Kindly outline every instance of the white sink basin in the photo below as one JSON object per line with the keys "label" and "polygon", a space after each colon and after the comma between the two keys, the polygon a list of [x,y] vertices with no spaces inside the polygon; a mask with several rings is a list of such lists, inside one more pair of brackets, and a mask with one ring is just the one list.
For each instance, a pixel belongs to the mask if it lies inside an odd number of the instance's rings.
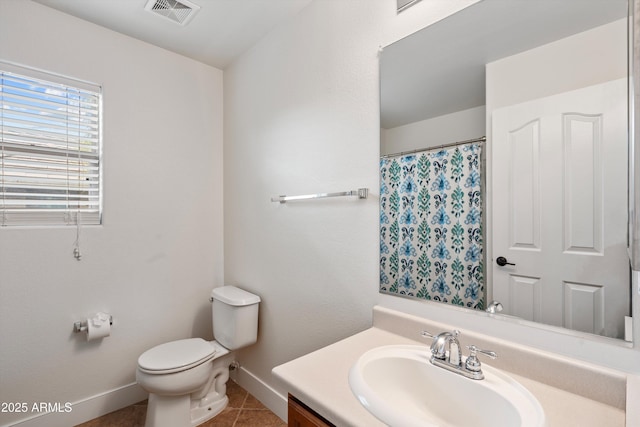
{"label": "white sink basin", "polygon": [[396,345],[375,348],[363,354],[350,370],[349,381],[352,391],[366,409],[387,425],[394,427],[468,427],[542,427],[546,426],[544,411],[534,396],[511,377],[485,364],[481,367],[486,378],[482,380],[472,380],[431,364],[429,346]]}

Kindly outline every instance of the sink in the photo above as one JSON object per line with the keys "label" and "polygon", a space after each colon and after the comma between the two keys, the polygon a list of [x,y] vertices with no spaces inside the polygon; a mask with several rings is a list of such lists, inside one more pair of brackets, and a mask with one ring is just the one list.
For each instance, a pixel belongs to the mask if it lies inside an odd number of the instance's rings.
{"label": "sink", "polygon": [[484,380],[473,380],[432,365],[429,359],[431,355],[428,347],[413,345],[395,345],[375,348],[363,354],[349,371],[349,384],[354,394],[366,409],[384,423],[393,427],[467,427],[545,427],[546,423],[544,411],[534,396],[520,384],[499,370],[483,364]]}

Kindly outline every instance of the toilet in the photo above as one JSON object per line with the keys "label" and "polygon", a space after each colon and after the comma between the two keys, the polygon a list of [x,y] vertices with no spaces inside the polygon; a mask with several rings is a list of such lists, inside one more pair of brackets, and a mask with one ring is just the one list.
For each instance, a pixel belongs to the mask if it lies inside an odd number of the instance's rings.
{"label": "toilet", "polygon": [[226,384],[229,377],[229,367],[233,362],[233,351],[255,343],[257,338],[259,296],[253,294],[233,286],[223,286],[212,290],[211,294],[214,341],[210,342],[200,338],[183,339],[162,344],[147,350],[139,357],[136,378],[138,383],[149,395],[145,427],[187,427],[199,425],[219,414],[227,405]]}

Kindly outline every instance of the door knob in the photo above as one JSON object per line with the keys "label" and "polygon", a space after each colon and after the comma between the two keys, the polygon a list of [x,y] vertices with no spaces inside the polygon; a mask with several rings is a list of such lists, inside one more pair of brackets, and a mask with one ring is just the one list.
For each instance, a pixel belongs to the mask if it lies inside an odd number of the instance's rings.
{"label": "door knob", "polygon": [[508,262],[506,258],[501,256],[497,258],[496,259],[496,263],[500,266],[510,265],[515,266],[515,264],[513,263]]}

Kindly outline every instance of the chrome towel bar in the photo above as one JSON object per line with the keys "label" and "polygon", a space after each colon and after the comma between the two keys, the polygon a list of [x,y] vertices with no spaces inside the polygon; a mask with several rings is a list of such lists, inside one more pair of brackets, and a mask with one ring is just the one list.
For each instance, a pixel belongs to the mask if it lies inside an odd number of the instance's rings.
{"label": "chrome towel bar", "polygon": [[313,199],[333,197],[356,196],[360,199],[366,199],[368,196],[368,188],[358,188],[360,189],[350,191],[329,193],[322,193],[306,195],[290,196],[283,195],[271,198],[271,202],[275,202],[284,203],[289,201]]}

